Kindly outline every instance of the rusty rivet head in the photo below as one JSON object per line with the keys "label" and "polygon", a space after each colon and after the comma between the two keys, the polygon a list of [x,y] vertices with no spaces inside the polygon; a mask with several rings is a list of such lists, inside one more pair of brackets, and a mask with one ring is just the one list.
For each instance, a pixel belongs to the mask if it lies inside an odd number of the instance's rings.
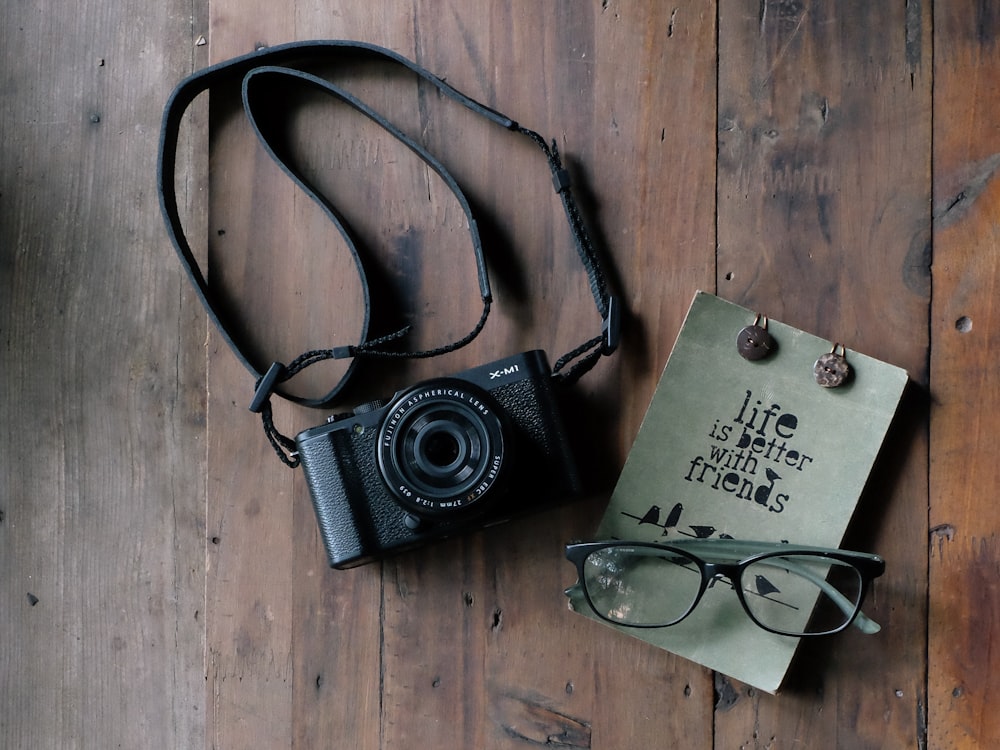
{"label": "rusty rivet head", "polygon": [[760,360],[768,356],[776,347],[776,342],[767,330],[767,317],[757,313],[753,324],[745,327],[740,331],[737,337],[737,348],[740,355],[745,359],[752,361]]}
{"label": "rusty rivet head", "polygon": [[846,358],[846,348],[836,342],[831,351],[820,356],[814,364],[813,372],[817,383],[822,387],[831,388],[840,386],[849,378],[851,371]]}

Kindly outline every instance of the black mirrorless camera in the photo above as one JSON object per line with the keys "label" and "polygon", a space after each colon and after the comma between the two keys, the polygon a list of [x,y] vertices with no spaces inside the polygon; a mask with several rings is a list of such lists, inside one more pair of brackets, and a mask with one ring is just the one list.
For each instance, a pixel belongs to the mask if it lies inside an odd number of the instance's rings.
{"label": "black mirrorless camera", "polygon": [[[257,380],[249,410],[261,415],[264,432],[282,463],[304,470],[330,563],[335,568],[351,567],[435,539],[495,523],[580,492],[580,481],[554,394],[555,379],[543,352],[529,351],[447,377],[430,380],[395,394],[389,402],[371,402],[299,434],[294,441],[280,433],[272,419],[271,396],[276,395],[305,406],[324,407],[338,397],[361,356],[427,357],[454,350],[472,341],[484,327],[492,301],[488,271],[476,219],[468,199],[441,162],[388,120],[334,84],[297,66],[349,53],[402,66],[449,99],[505,129],[525,137],[543,152],[603,324],[602,332],[565,355],[557,365],[562,383],[570,383],[618,347],[620,307],[608,286],[555,145],[501,113],[472,100],[420,66],[390,50],[351,40],[317,40],[279,45],[214,65],[183,80],[173,91],[164,111],[157,170],[161,209],[170,238],[202,302],[225,340]],[[176,153],[183,114],[200,93],[241,80],[244,111],[258,140],[293,183],[321,206],[355,258],[365,302],[365,321],[356,345],[313,348],[286,364],[275,361],[264,371],[226,324],[223,301],[208,281],[185,234],[176,193]],[[369,288],[357,241],[328,199],[315,191],[288,159],[288,128],[275,95],[293,88],[329,96],[364,115],[404,145],[440,177],[463,209],[477,266],[483,313],[475,328],[453,343],[422,352],[380,348],[404,335],[410,327],[376,338],[369,337]],[[283,389],[290,378],[318,361],[355,357],[334,389],[321,398],[303,398]]]}
{"label": "black mirrorless camera", "polygon": [[552,374],[543,351],[533,350],[447,377],[429,380],[396,393],[389,402],[377,401],[357,407],[349,414],[331,417],[329,423],[303,431],[295,439],[329,559],[334,568],[352,567],[427,541],[506,520],[519,513],[580,492],[579,477],[554,396]]}

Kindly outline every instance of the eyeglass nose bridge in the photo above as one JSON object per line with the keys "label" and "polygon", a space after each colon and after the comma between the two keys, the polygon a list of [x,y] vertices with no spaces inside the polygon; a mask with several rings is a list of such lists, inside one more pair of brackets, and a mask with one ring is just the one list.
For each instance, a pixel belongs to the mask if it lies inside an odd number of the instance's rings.
{"label": "eyeglass nose bridge", "polygon": [[743,561],[735,562],[714,562],[702,561],[703,580],[701,590],[697,598],[697,604],[708,589],[712,588],[717,581],[726,581],[736,595],[745,613],[760,627],[768,629],[766,625],[760,622],[749,606],[743,588],[742,575],[747,563]]}
{"label": "eyeglass nose bridge", "polygon": [[703,564],[703,576],[710,586],[715,580],[727,580],[735,587],[741,573],[741,565],[738,563],[717,563],[705,561]]}

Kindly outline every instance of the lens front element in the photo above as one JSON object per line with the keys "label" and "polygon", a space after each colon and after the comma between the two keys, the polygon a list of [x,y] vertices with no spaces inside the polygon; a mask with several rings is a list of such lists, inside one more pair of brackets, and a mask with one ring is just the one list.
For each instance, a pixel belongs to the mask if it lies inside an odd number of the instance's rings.
{"label": "lens front element", "polygon": [[491,396],[483,390],[463,381],[448,379],[425,383],[403,394],[387,409],[377,443],[377,459],[383,480],[402,505],[421,515],[447,514],[469,507],[484,499],[500,478],[505,454],[503,416]]}

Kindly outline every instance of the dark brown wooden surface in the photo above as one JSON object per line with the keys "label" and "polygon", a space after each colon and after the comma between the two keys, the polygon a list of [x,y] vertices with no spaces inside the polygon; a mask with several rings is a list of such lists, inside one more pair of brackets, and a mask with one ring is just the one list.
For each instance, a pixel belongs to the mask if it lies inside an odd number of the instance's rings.
{"label": "dark brown wooden surface", "polygon": [[994,6],[940,4],[935,14],[936,35],[934,77],[933,301],[930,320],[933,348],[931,360],[930,545],[928,736],[929,747],[995,746],[1000,740],[999,700],[996,677],[1000,656],[992,645],[1000,635],[1000,512],[993,498],[1000,477],[996,455],[996,423],[1000,402],[1000,381],[992,374],[991,353],[996,350],[998,303],[1000,184],[996,179],[1000,153],[1000,15]]}
{"label": "dark brown wooden surface", "polygon": [[[0,747],[412,748],[416,747],[973,748],[999,744],[1000,603],[997,341],[1000,190],[1000,13],[984,2],[525,2],[172,2],[151,6],[6,3],[0,13],[0,431]],[[163,234],[153,175],[161,107],[175,82],[198,67],[267,45],[305,38],[354,38],[390,47],[559,143],[629,310],[623,348],[582,380],[575,415],[593,490],[582,501],[344,573],[327,569],[305,483],[275,458],[247,405],[253,382],[206,321]],[[913,381],[845,544],[888,558],[868,607],[885,628],[877,637],[850,633],[803,648],[780,695],[764,694],[567,612],[561,590],[574,579],[561,544],[592,534],[694,291],[699,287],[906,368]],[[391,68],[340,61],[327,74],[400,123],[444,159],[483,210],[497,305],[477,342],[445,358],[374,369],[353,402],[532,347],[558,356],[594,332],[599,323],[544,164],[535,147],[447,103]],[[338,236],[259,149],[229,91],[197,104],[183,133],[179,186],[191,235],[263,358],[288,360],[307,348],[351,343],[360,327],[358,282]],[[448,341],[470,329],[480,312],[465,221],[453,197],[409,152],[344,108],[299,99],[292,125],[298,155],[378,253],[401,304],[415,311],[417,346]],[[274,417],[285,434],[322,422],[323,414],[279,403]],[[337,364],[303,375],[306,390],[333,380]]]}
{"label": "dark brown wooden surface", "polygon": [[[207,8],[193,20],[191,4],[167,1],[141,9],[115,4],[5,3],[0,10],[0,252],[0,744],[6,748],[197,747],[204,743],[206,707],[203,670],[205,607],[205,317],[165,245],[155,189],[154,170],[160,116],[165,98],[179,74],[208,62],[206,48],[197,46],[191,23],[205,24]],[[196,124],[181,145],[181,200],[186,205],[205,188],[204,113],[195,113]],[[189,219],[196,231],[205,229],[205,205],[194,199]]]}

